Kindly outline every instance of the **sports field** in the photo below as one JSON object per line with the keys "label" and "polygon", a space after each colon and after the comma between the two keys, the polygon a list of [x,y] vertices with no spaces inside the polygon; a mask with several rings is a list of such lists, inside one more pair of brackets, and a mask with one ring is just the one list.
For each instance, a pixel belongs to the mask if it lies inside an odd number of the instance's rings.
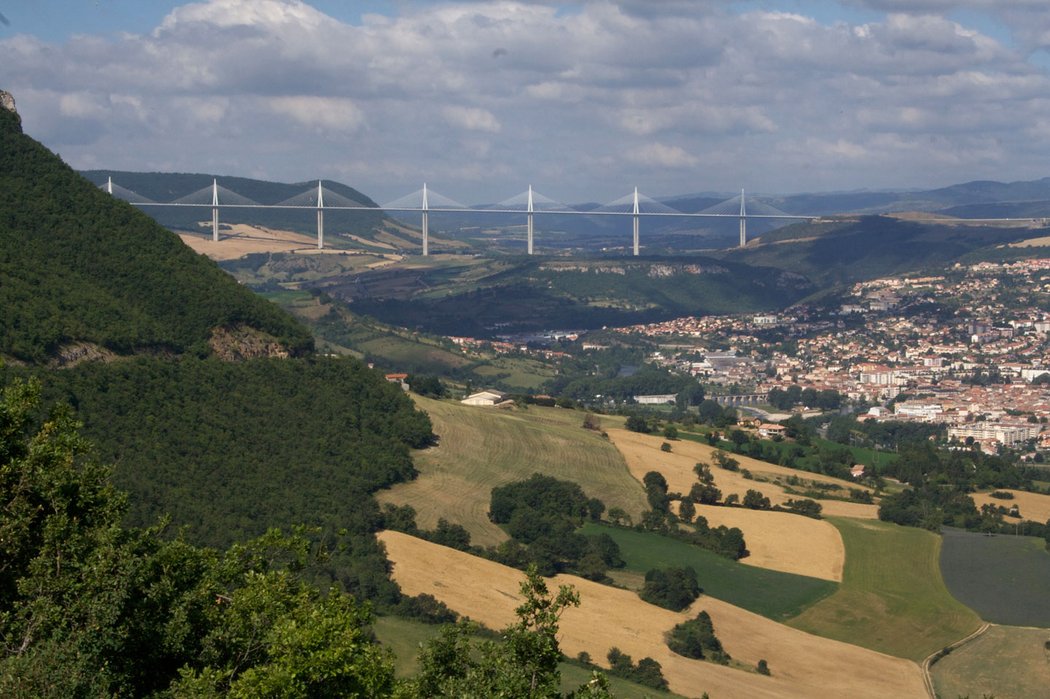
{"label": "sports field", "polygon": [[930,669],[938,696],[947,698],[964,697],[994,697],[998,699],[1031,699],[1050,695],[1050,655],[1045,644],[1050,640],[1050,629],[1026,628],[993,625],[985,633],[939,660]]}
{"label": "sports field", "polygon": [[[559,637],[563,651],[571,657],[584,650],[603,665],[609,648],[616,646],[636,659],[649,655],[660,663],[673,691],[694,698],[707,692],[713,697],[747,697],[755,699],[779,699],[806,697],[810,699],[873,698],[925,698],[925,691],[917,664],[793,629],[705,595],[684,613],[673,612],[644,603],[634,592],[612,588],[571,576],[557,576],[552,584],[573,584],[581,595],[581,607],[564,611]],[[501,628],[513,622],[522,572],[396,532],[388,531],[379,534],[394,565],[393,576],[407,594],[430,593],[455,609],[492,628]],[[729,667],[677,656],[667,648],[663,635],[677,623],[694,617],[702,609],[709,612],[720,640],[738,665]],[[741,666],[754,667],[760,658],[767,660],[772,676],[762,676]]]}
{"label": "sports field", "polygon": [[471,533],[473,543],[483,545],[495,544],[506,538],[504,532],[488,520],[488,510],[492,488],[526,478],[536,472],[579,483],[588,496],[601,499],[607,508],[620,507],[637,519],[646,504],[642,487],[631,475],[617,449],[599,434],[582,428],[583,412],[536,406],[506,410],[463,405],[457,402],[439,401],[413,396],[418,407],[429,414],[440,441],[437,446],[416,453],[414,459],[420,474],[416,480],[376,494],[380,501],[411,505],[417,512],[417,524],[430,529],[442,517],[462,525]]}
{"label": "sports field", "polygon": [[581,531],[586,534],[607,533],[617,542],[628,569],[643,574],[650,569],[670,566],[691,566],[697,571],[699,582],[705,594],[774,620],[781,621],[794,617],[819,600],[833,593],[839,586],[826,580],[774,571],[745,565],[679,540],[658,534],[589,523]]}
{"label": "sports field", "polygon": [[865,521],[836,518],[831,521],[839,528],[845,544],[846,558],[843,581],[836,593],[814,605],[788,623],[793,627],[900,657],[917,661],[974,631],[981,624],[978,615],[952,597],[942,579],[939,562],[941,537],[927,531],[876,521]]}
{"label": "sports field", "polygon": [[1001,535],[990,536],[953,529],[944,529],[940,559],[941,570],[948,588],[957,599],[979,613],[983,619],[994,623],[1030,626],[1050,627],[1050,597],[1047,593],[1050,585],[1050,555],[1042,538]]}

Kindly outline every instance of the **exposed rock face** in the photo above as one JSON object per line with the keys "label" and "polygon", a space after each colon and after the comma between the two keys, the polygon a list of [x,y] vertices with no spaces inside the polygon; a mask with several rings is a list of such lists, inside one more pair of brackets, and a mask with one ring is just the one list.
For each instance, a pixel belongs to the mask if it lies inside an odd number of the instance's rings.
{"label": "exposed rock face", "polygon": [[261,357],[287,358],[289,354],[288,350],[273,337],[261,331],[242,325],[232,327],[220,327],[213,329],[209,345],[217,357],[225,361],[237,361]]}
{"label": "exposed rock face", "polygon": [[117,358],[116,354],[93,343],[85,342],[75,342],[62,346],[48,364],[52,368],[69,368],[85,362],[98,361],[111,361]]}
{"label": "exposed rock face", "polygon": [[6,91],[0,89],[0,107],[13,113],[17,114],[15,102],[13,95]]}

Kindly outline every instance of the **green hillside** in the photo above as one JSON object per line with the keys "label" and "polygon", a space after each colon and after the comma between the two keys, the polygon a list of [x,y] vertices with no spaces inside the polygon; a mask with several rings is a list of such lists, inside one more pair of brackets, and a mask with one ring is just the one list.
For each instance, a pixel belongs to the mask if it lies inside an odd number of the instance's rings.
{"label": "green hillside", "polygon": [[353,280],[318,280],[307,285],[352,302],[355,310],[388,322],[445,334],[491,335],[495,332],[531,331],[554,328],[590,328],[649,322],[693,314],[744,312],[782,307],[814,291],[812,285],[800,276],[763,266],[750,266],[698,256],[671,258],[593,258],[542,260],[527,258],[509,258],[477,277],[478,266],[472,267],[470,279],[451,278],[447,269],[430,270],[416,266],[400,271],[391,267],[375,273],[376,285],[370,273],[357,274]]}
{"label": "green hillside", "polygon": [[279,341],[294,354],[309,351],[313,343],[307,331],[289,316],[236,283],[211,262],[191,251],[175,236],[148,217],[94,187],[36,141],[23,134],[17,115],[0,109],[0,279],[0,308],[0,355],[30,362],[46,361],[63,346],[75,342],[92,343],[116,353],[206,354],[213,328],[247,326]]}
{"label": "green hillside", "polygon": [[910,221],[884,216],[864,216],[857,218],[797,224],[763,236],[759,245],[718,253],[723,260],[749,265],[766,265],[802,275],[821,288],[946,265],[976,251],[1033,237],[1039,233],[1026,228],[954,225]]}

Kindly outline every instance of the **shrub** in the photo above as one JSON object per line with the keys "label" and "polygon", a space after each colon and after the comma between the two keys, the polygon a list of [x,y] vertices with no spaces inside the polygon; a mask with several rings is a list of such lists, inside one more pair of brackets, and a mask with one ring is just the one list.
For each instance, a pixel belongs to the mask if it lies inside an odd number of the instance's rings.
{"label": "shrub", "polygon": [[756,666],[756,671],[760,674],[768,676],[771,674],[768,665],[767,661],[764,659],[760,659]]}
{"label": "shrub", "polygon": [[667,442],[663,442],[660,447],[661,451],[666,452],[671,452],[672,449],[670,444]]}

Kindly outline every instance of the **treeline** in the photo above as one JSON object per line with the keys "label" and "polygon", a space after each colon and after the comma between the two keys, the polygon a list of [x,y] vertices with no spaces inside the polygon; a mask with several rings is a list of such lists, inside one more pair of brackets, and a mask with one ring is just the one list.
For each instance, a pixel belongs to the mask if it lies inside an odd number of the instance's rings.
{"label": "treeline", "polygon": [[264,533],[269,527],[303,524],[322,528],[335,548],[324,573],[362,596],[395,602],[397,590],[388,578],[388,563],[371,533],[382,527],[382,516],[370,493],[381,487],[412,478],[415,473],[408,449],[427,445],[433,438],[427,416],[415,410],[403,391],[354,359],[258,360],[239,363],[192,359],[165,361],[143,359],[86,364],[47,376],[45,395],[47,403],[66,402],[75,408],[102,461],[115,464],[114,482],[129,492],[128,523],[147,527],[166,514],[196,544],[221,547]]}
{"label": "treeline", "polygon": [[[517,623],[503,630],[502,642],[473,639],[467,626],[449,627],[422,649],[418,675],[397,680],[391,654],[375,642],[369,608],[337,585],[315,586],[309,574],[331,549],[299,534],[286,536],[273,529],[261,538],[219,552],[164,535],[163,527],[129,528],[122,523],[127,498],[110,484],[109,469],[94,461],[69,408],[57,407],[43,425],[34,426],[41,409],[37,384],[15,382],[0,394],[0,683],[0,695],[7,697],[348,697],[527,696],[560,697],[558,621],[563,608],[580,604],[576,592],[564,586],[554,595],[533,571],[522,584]],[[597,673],[571,696],[604,699],[610,697],[604,677]]]}
{"label": "treeline", "polygon": [[44,362],[66,343],[85,340],[120,354],[136,352],[208,354],[207,342],[214,327],[246,325],[273,336],[294,354],[309,352],[314,344],[307,330],[282,311],[236,283],[211,262],[191,251],[174,235],[130,205],[117,201],[78,175],[47,149],[22,133],[16,115],[0,109],[0,276],[4,280],[0,287],[0,353],[30,362]]}
{"label": "treeline", "polygon": [[[880,473],[907,483],[912,487],[899,493],[884,496],[879,509],[880,519],[906,525],[936,530],[945,525],[984,531],[1016,530],[1012,525],[1004,525],[1002,512],[999,508],[986,506],[979,510],[970,494],[979,489],[996,488],[1031,489],[1032,483],[1026,474],[1007,459],[973,450],[940,450],[927,441],[910,443],[901,448],[899,460],[880,469]],[[1045,536],[1047,527],[1039,524],[1025,523],[1026,534]]]}

